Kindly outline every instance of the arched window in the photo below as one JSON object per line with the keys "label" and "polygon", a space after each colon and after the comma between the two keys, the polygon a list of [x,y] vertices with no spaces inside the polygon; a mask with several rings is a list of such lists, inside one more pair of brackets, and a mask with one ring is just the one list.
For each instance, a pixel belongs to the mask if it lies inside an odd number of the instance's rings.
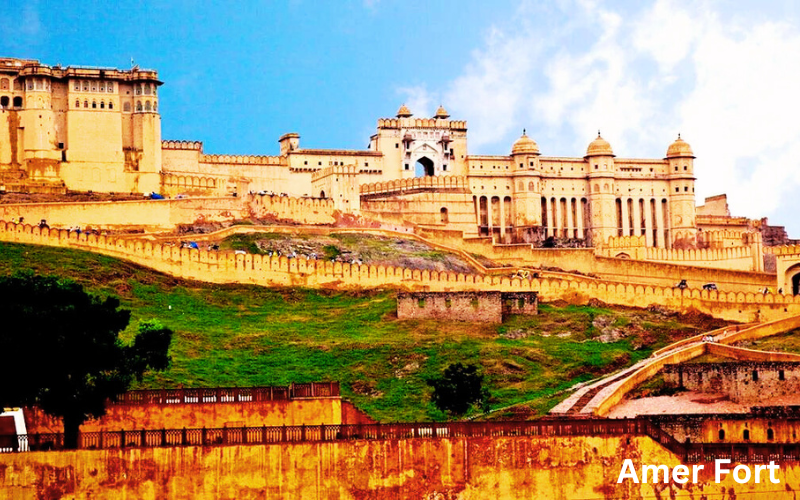
{"label": "arched window", "polygon": [[131,106],[130,102],[125,102],[123,106],[123,111],[126,112],[130,112],[131,110]]}
{"label": "arched window", "polygon": [[112,93],[114,90],[114,86],[113,82],[108,82],[107,87],[107,92]]}
{"label": "arched window", "polygon": [[113,102],[109,102],[108,107],[108,109],[113,109]]}
{"label": "arched window", "polygon": [[136,111],[142,111],[142,104],[140,100],[136,105]]}
{"label": "arched window", "polygon": [[153,111],[157,111],[158,109],[158,107],[157,102],[154,102],[153,105]]}
{"label": "arched window", "polygon": [[725,437],[725,431],[722,429],[720,429],[718,434],[719,438],[720,441],[724,441]]}
{"label": "arched window", "polygon": [[0,98],[0,107],[5,108],[6,108],[9,106],[10,102],[10,98],[7,96],[3,96],[1,97]]}
{"label": "arched window", "polygon": [[97,107],[97,103],[98,102],[94,101],[92,103],[92,109],[96,109]]}
{"label": "arched window", "polygon": [[151,103],[148,99],[145,104],[145,111],[151,111],[152,107],[151,108]]}
{"label": "arched window", "polygon": [[84,108],[88,108],[89,107],[88,100],[84,100]]}
{"label": "arched window", "polygon": [[15,108],[19,108],[23,107],[23,98],[20,96],[18,96],[13,98],[13,104]]}
{"label": "arched window", "polygon": [[75,107],[78,108],[80,107],[80,103],[79,99],[76,99],[75,103]]}
{"label": "arched window", "polygon": [[770,441],[774,440],[774,431],[772,428],[768,428],[767,433],[767,439]]}
{"label": "arched window", "polygon": [[144,94],[146,95],[150,95],[151,91],[150,93],[151,88],[149,83],[144,85]]}
{"label": "arched window", "polygon": [[448,209],[446,207],[442,207],[440,210],[440,217],[441,223],[448,223],[449,221]]}
{"label": "arched window", "polygon": [[105,102],[103,101],[101,101],[100,106],[101,109],[105,109]]}
{"label": "arched window", "polygon": [[0,80],[0,90],[9,90],[10,86],[10,80],[7,78],[3,78],[1,79]]}
{"label": "arched window", "polygon": [[89,85],[87,81],[84,81],[83,84],[83,91],[89,91]]}
{"label": "arched window", "polygon": [[745,429],[743,432],[743,440],[748,441],[750,440],[750,435],[749,430]]}
{"label": "arched window", "polygon": [[141,85],[136,85],[135,87],[135,91],[136,95],[140,95],[142,94],[142,90]]}
{"label": "arched window", "polygon": [[535,189],[533,180],[528,183],[528,191],[533,192]]}

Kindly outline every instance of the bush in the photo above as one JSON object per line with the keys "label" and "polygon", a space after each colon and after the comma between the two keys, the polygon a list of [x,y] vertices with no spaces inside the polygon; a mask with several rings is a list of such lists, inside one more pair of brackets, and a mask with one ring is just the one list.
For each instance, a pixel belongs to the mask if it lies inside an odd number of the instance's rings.
{"label": "bush", "polygon": [[483,387],[484,376],[478,372],[478,366],[472,364],[466,365],[457,363],[447,366],[441,378],[426,380],[433,389],[431,400],[439,409],[452,415],[464,415],[474,403],[481,403],[483,409],[487,410],[489,395],[488,390]]}

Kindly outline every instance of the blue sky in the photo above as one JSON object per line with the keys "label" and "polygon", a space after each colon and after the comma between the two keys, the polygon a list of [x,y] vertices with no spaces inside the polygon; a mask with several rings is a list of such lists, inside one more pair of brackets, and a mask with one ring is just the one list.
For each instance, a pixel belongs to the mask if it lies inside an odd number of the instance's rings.
{"label": "blue sky", "polygon": [[391,0],[252,2],[168,2],[128,3],[7,0],[0,4],[1,18],[17,20],[0,27],[0,55],[34,58],[48,64],[130,67],[131,57],[142,67],[157,69],[163,82],[160,101],[164,139],[203,140],[207,153],[277,154],[277,138],[288,131],[300,132],[302,147],[365,148],[378,117],[392,116],[403,101],[418,116],[430,116],[441,102],[455,118],[468,120],[470,153],[506,154],[524,127],[538,143],[544,155],[581,156],[599,128],[620,157],[661,157],[679,131],[695,150],[698,198],[727,192],[733,215],[768,216],[773,224],[786,225],[793,236],[800,237],[800,125],[800,27],[800,3],[791,1],[745,2],[651,0],[639,2],[607,2],[584,0],[491,2]]}

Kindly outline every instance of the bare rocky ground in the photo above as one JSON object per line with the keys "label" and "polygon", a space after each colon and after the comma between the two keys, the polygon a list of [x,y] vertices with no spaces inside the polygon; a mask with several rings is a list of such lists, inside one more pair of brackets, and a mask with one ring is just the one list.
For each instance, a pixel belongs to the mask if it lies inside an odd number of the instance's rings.
{"label": "bare rocky ground", "polygon": [[0,204],[38,203],[75,202],[123,201],[136,200],[140,200],[145,197],[141,194],[111,193],[75,192],[76,193],[56,194],[39,194],[17,193],[0,193]]}
{"label": "bare rocky ground", "polygon": [[203,245],[218,246],[219,250],[239,250],[254,254],[285,256],[291,258],[302,258],[354,264],[365,264],[402,267],[411,269],[465,273],[475,272],[471,265],[458,255],[439,250],[416,240],[365,234],[335,233],[328,236],[299,234],[257,233],[234,235],[219,241],[207,242]]}

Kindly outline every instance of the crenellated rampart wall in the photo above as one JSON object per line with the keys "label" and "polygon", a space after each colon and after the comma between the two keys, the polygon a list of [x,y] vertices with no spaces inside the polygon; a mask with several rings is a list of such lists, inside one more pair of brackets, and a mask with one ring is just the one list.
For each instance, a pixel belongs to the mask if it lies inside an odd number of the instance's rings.
{"label": "crenellated rampart wall", "polygon": [[749,321],[777,318],[800,313],[800,297],[767,295],[755,293],[711,291],[644,285],[636,285],[576,276],[551,277],[532,279],[513,278],[508,275],[485,275],[419,270],[390,266],[361,265],[296,258],[240,254],[174,247],[147,240],[103,236],[0,222],[0,240],[85,250],[119,258],[182,278],[217,283],[247,283],[265,286],[294,286],[348,289],[396,287],[412,291],[461,291],[484,290],[513,291],[537,291],[543,301],[564,300],[574,303],[585,303],[594,298],[610,304],[644,307],[656,304],[684,311],[693,308],[728,320]]}
{"label": "crenellated rampart wall", "polygon": [[451,190],[459,190],[464,192],[468,192],[468,181],[467,177],[461,176],[428,176],[416,178],[402,179],[365,184],[360,185],[360,191],[361,195],[395,194],[424,189]]}

